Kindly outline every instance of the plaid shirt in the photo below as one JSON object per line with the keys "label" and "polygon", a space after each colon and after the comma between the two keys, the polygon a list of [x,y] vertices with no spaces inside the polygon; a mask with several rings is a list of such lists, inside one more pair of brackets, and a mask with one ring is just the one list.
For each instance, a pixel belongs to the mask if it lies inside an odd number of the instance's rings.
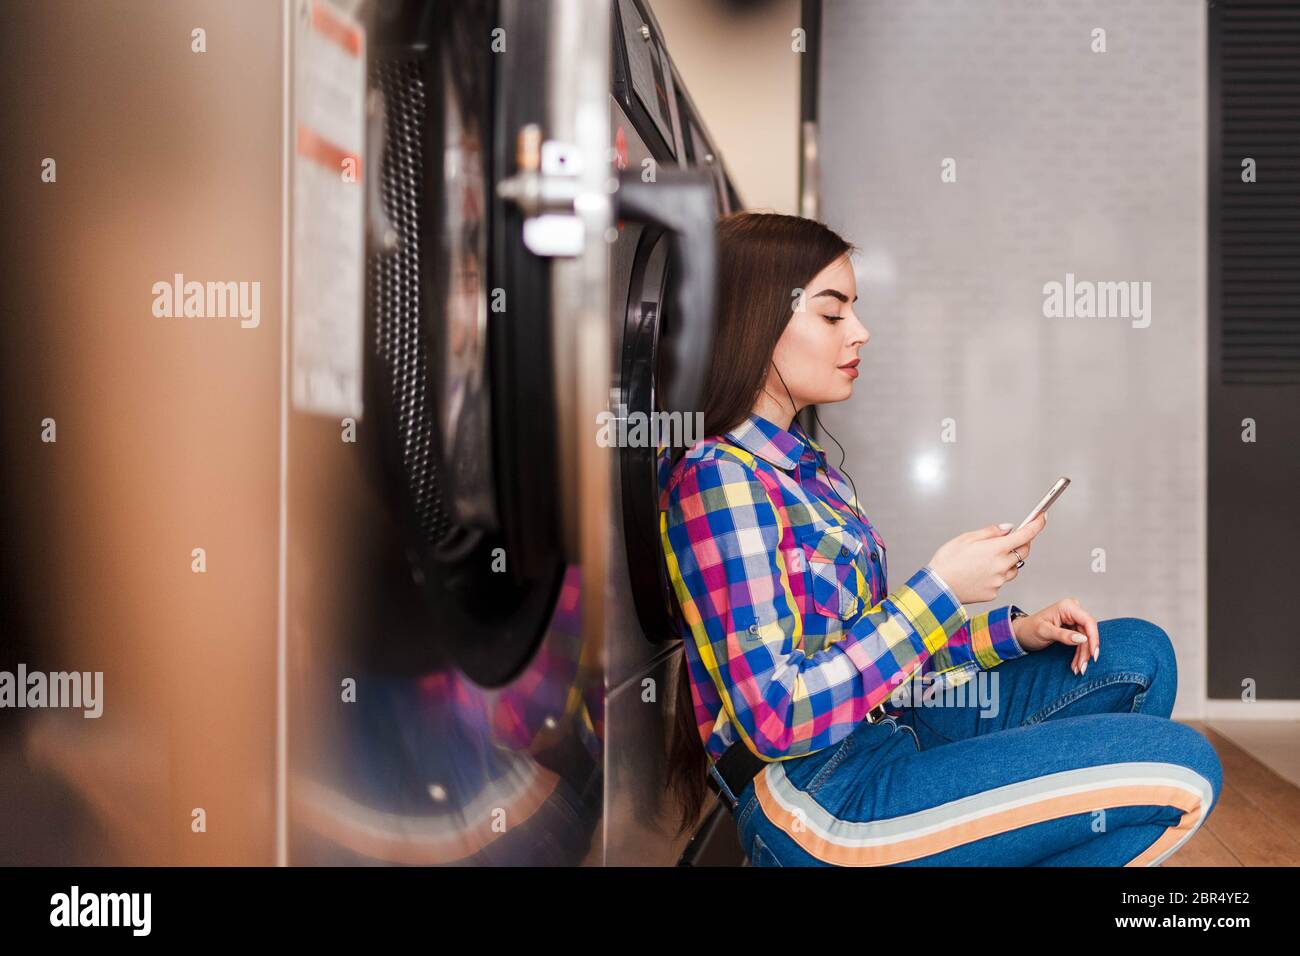
{"label": "plaid shirt", "polygon": [[1011,631],[1011,604],[970,617],[957,597],[928,565],[889,592],[884,542],[871,524],[853,514],[844,501],[859,506],[843,476],[827,462],[824,450],[794,421],[789,431],[754,413],[729,433],[701,440],[673,467],[667,449],[661,449],[659,472],[662,544],[671,581],[690,634],[684,642],[700,735],[711,758],[717,760],[739,736],[755,754],[769,761],[803,756],[837,743],[902,683],[924,674],[928,692],[962,685],[979,671],[1025,654]]}

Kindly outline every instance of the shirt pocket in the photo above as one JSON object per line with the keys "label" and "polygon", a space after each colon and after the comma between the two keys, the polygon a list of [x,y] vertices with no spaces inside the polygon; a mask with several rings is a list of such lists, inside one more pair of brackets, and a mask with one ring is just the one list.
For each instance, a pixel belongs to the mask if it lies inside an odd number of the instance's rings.
{"label": "shirt pocket", "polygon": [[882,538],[872,525],[867,525],[872,540],[866,543],[869,550],[868,559],[875,564],[874,572],[876,579],[876,586],[881,597],[876,597],[876,591],[873,591],[872,604],[877,603],[883,596],[887,586],[887,560],[886,549]]}
{"label": "shirt pocket", "polygon": [[832,618],[848,619],[857,616],[863,607],[864,599],[870,596],[869,573],[865,563],[869,550],[862,540],[846,527],[840,526],[811,527],[802,534],[800,542],[811,580],[809,592],[813,606],[819,613]]}

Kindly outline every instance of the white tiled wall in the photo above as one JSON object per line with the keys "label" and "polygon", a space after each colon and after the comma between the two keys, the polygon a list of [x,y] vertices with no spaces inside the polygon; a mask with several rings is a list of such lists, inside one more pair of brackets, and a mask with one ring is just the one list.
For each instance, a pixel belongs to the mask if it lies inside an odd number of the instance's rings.
{"label": "white tiled wall", "polygon": [[[1074,595],[1098,618],[1132,615],[1153,620],[1170,634],[1178,652],[1181,684],[1175,717],[1200,717],[1204,694],[1205,520],[1206,13],[1198,0],[1078,3],[908,0],[828,0],[825,9],[821,86],[822,219],[858,246],[859,316],[871,332],[853,399],[821,409],[821,420],[844,445],[860,498],[889,545],[891,585],[904,581],[947,538],[984,524],[1019,520],[1060,474],[1073,479],[1023,570],[998,598],[1031,609]],[[1069,273],[1077,280],[1151,282],[1151,322],[1145,329],[1124,318],[1044,318],[1042,286]],[[941,162],[948,156],[957,162],[957,183],[940,182]],[[1106,31],[1107,53],[1091,52],[1093,28]],[[957,441],[942,441],[942,422],[954,419]],[[1091,569],[1097,548],[1105,550],[1105,573]]]}

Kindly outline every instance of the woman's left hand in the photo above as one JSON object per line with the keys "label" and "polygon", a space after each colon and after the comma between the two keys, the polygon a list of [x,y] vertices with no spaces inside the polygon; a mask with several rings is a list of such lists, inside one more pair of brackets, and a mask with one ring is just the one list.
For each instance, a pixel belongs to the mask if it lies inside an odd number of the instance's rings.
{"label": "woman's left hand", "polygon": [[1096,621],[1075,598],[1066,598],[1041,610],[1011,622],[1016,641],[1028,652],[1038,651],[1053,643],[1063,643],[1077,648],[1071,670],[1080,675],[1086,672],[1089,655],[1095,661],[1099,654],[1100,639]]}

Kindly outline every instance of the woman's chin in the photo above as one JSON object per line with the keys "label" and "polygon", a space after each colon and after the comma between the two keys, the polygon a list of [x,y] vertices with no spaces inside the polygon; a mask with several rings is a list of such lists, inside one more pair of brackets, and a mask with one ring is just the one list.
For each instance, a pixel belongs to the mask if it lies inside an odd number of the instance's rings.
{"label": "woman's chin", "polygon": [[852,397],[853,391],[853,387],[851,383],[845,387],[827,392],[808,401],[808,405],[824,405],[844,401]]}

